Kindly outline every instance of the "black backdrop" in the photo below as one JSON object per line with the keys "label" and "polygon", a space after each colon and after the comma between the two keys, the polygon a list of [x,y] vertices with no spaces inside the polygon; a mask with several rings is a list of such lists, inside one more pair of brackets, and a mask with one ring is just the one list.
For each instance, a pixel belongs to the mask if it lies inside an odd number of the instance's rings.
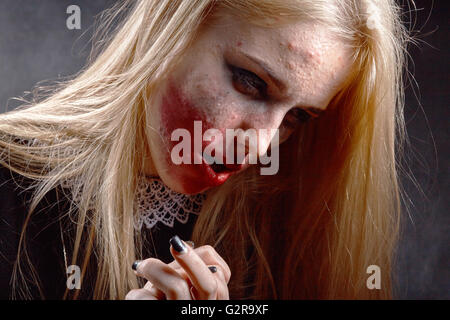
{"label": "black backdrop", "polygon": [[[406,173],[402,179],[410,199],[405,201],[410,213],[405,215],[396,274],[398,286],[396,297],[402,299],[449,299],[449,211],[448,158],[449,154],[448,131],[449,107],[449,55],[448,50],[449,38],[448,11],[450,2],[446,0],[415,0],[417,6],[415,30],[422,30],[416,34],[420,45],[409,47],[414,65],[410,64],[410,70],[414,75],[418,85],[409,85],[407,90],[405,116],[407,123],[407,128],[412,147],[408,153],[408,163],[420,186],[420,190],[416,188]],[[87,1],[45,0],[38,1],[24,0],[1,0],[0,5],[0,112],[13,109],[19,103],[7,100],[29,90],[39,81],[68,76],[79,71],[86,61],[90,48],[87,42],[92,34],[93,16],[114,3],[112,0]],[[66,8],[72,4],[77,4],[81,9],[81,30],[69,30],[66,26]]]}

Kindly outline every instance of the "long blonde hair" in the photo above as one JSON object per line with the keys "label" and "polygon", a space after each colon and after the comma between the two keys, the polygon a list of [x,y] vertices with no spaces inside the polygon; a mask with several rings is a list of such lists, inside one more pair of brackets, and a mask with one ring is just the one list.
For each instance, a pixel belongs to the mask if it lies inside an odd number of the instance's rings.
{"label": "long blonde hair", "polygon": [[[126,15],[112,32],[103,35],[101,51],[76,77],[58,85],[47,98],[31,102],[0,116],[0,164],[34,181],[34,195],[21,236],[14,276],[21,297],[27,297],[27,283],[18,283],[23,279],[22,258],[27,259],[25,244],[26,226],[39,202],[47,192],[69,180],[72,184],[72,206],[64,216],[68,218],[66,227],[75,229],[71,264],[81,265],[84,274],[94,251],[98,261],[93,297],[97,299],[122,299],[131,288],[137,288],[139,284],[129,265],[142,254],[142,241],[133,227],[135,189],[139,172],[143,171],[148,148],[148,107],[152,102],[152,95],[192,42],[201,28],[226,9],[242,19],[269,27],[303,18],[325,24],[353,47],[353,64],[351,76],[345,87],[333,100],[323,117],[305,125],[280,147],[280,172],[275,176],[260,176],[253,167],[211,191],[194,227],[193,238],[197,245],[210,244],[225,258],[233,273],[229,288],[231,298],[331,299],[336,298],[391,298],[391,265],[398,233],[400,201],[396,152],[400,150],[404,135],[402,74],[407,35],[401,21],[399,9],[393,0],[365,1],[341,0],[220,0],[144,0],[121,2],[106,12],[103,28],[111,30],[115,17]],[[366,286],[368,265],[380,266],[382,290],[369,290]],[[36,282],[39,277],[29,269]]]}

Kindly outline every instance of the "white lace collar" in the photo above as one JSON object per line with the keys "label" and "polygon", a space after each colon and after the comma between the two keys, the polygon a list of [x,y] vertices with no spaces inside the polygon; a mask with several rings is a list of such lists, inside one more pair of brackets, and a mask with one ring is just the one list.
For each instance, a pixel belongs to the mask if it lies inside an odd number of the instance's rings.
{"label": "white lace collar", "polygon": [[[136,230],[141,230],[144,225],[148,229],[152,228],[159,222],[169,227],[173,227],[176,220],[183,224],[187,223],[190,214],[199,215],[203,203],[206,198],[206,194],[202,193],[194,195],[186,195],[171,190],[158,178],[141,175],[138,179],[135,201],[135,208],[136,212],[135,217],[134,226]],[[62,188],[71,188],[73,184],[71,180],[66,180],[61,183]],[[74,201],[79,202],[80,195],[72,195]]]}
{"label": "white lace collar", "polygon": [[135,201],[138,213],[135,220],[135,229],[139,230],[144,226],[149,229],[153,227],[159,222],[172,228],[176,220],[184,224],[188,221],[190,214],[198,215],[201,209],[203,203],[206,198],[206,194],[187,195],[176,192],[170,189],[158,178],[149,177],[145,176],[141,176],[138,183]]}

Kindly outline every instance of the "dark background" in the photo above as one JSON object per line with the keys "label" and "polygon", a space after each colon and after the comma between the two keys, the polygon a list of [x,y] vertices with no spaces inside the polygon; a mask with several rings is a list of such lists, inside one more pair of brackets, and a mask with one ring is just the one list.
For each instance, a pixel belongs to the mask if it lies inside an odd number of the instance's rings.
{"label": "dark background", "polygon": [[[404,199],[405,211],[396,275],[398,287],[396,297],[402,299],[450,299],[449,254],[449,182],[448,169],[449,147],[448,121],[450,114],[448,106],[449,96],[449,18],[450,0],[423,0],[415,2],[418,10],[412,14],[414,24],[408,25],[415,30],[414,34],[418,44],[409,48],[413,63],[409,67],[417,83],[411,81],[407,88],[405,114],[410,145],[406,160],[411,172],[404,172],[403,183],[408,197]],[[8,98],[20,96],[42,80],[53,80],[76,73],[84,66],[90,50],[89,41],[92,35],[93,16],[115,3],[111,0],[83,1],[49,0],[1,0],[0,5],[0,113],[15,108],[19,103]],[[66,7],[76,3],[81,9],[81,30],[67,30],[66,25]],[[411,173],[418,182],[418,188],[409,177]]]}

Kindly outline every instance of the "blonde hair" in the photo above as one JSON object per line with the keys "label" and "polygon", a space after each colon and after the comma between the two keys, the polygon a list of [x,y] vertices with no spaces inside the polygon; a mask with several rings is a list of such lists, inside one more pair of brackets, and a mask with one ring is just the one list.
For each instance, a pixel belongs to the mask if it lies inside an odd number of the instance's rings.
{"label": "blonde hair", "polygon": [[[233,273],[229,288],[231,298],[331,299],[338,298],[391,298],[391,265],[398,233],[400,202],[396,153],[404,136],[402,74],[407,36],[400,18],[399,9],[393,0],[375,1],[377,28],[368,27],[367,21],[373,18],[372,1],[330,0],[226,0],[218,1],[184,0],[122,1],[108,12],[103,26],[108,30],[122,13],[127,15],[110,35],[104,34],[102,52],[73,79],[60,84],[49,96],[41,101],[33,101],[0,116],[0,163],[33,181],[34,195],[22,234],[15,269],[15,283],[22,279],[21,256],[26,258],[25,229],[34,209],[47,192],[68,180],[73,182],[72,204],[67,214],[67,229],[76,227],[71,264],[80,264],[85,275],[92,253],[98,258],[98,270],[93,297],[97,299],[122,299],[131,288],[137,288],[139,284],[130,266],[142,253],[142,241],[133,227],[134,197],[138,174],[144,170],[145,157],[148,153],[148,108],[165,75],[175,66],[202,27],[226,10],[253,23],[271,26],[306,18],[324,24],[354,47],[352,74],[346,86],[333,100],[324,116],[304,126],[282,145],[280,151],[280,171],[275,177],[259,176],[255,167],[251,168],[211,191],[194,228],[193,239],[197,245],[210,244],[225,258]],[[367,290],[368,265],[378,265],[382,272],[382,290]],[[23,298],[27,296],[25,281],[16,288]],[[38,282],[38,275],[30,268],[31,273]],[[75,201],[75,194],[82,200]]]}

